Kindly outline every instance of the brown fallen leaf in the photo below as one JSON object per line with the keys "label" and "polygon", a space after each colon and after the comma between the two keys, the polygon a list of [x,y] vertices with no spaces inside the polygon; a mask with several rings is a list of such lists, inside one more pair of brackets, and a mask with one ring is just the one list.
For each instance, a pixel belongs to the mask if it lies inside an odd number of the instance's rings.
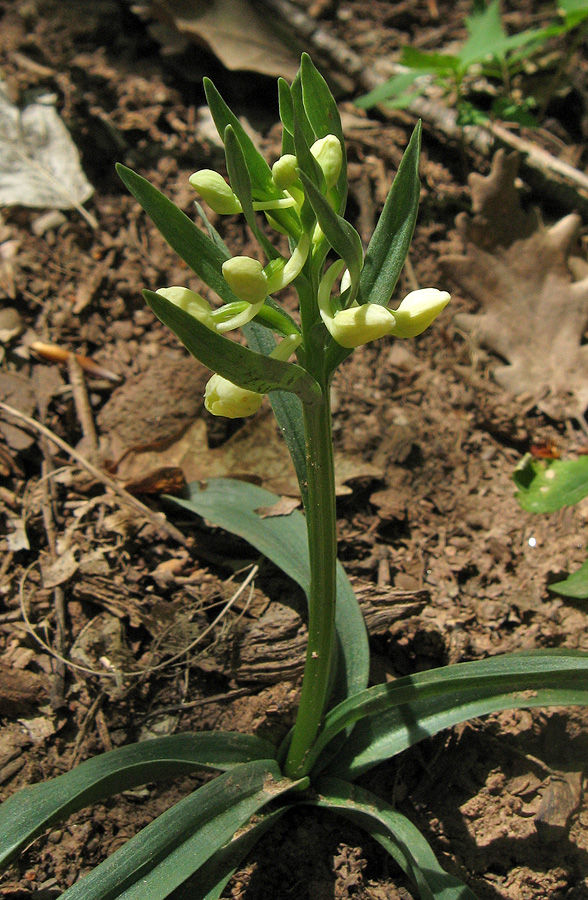
{"label": "brown fallen leaf", "polygon": [[152,494],[156,495],[167,494],[178,496],[182,494],[186,486],[186,481],[182,469],[176,466],[165,466],[157,468],[141,477],[129,481],[124,484],[124,489],[133,495],[142,494]]}
{"label": "brown fallen leaf", "polygon": [[[155,0],[149,5],[142,4],[142,10],[155,16],[182,36],[197,44],[203,44],[214,53],[227,69],[253,71],[273,77],[282,76],[292,81],[298,69],[298,59],[292,48],[281,41],[271,20],[258,14],[249,0],[173,0]],[[171,37],[171,51],[177,50]],[[157,36],[163,36],[160,30]]]}
{"label": "brown fallen leaf", "polygon": [[[557,419],[583,415],[588,405],[588,345],[581,344],[588,319],[588,281],[584,266],[578,264],[574,252],[581,221],[578,215],[568,215],[548,229],[544,226],[535,212],[524,212],[514,183],[519,159],[500,150],[495,155],[490,176],[470,175],[473,217],[461,213],[455,221],[463,241],[464,254],[447,256],[439,260],[444,272],[469,296],[478,302],[480,308],[477,314],[456,315],[456,324],[507,363],[495,369],[494,376],[499,385],[515,395],[529,394],[545,412]],[[574,280],[575,272],[581,272],[579,280]]]}
{"label": "brown fallen leaf", "polygon": [[262,518],[266,518],[280,516],[289,516],[294,510],[300,506],[300,499],[289,497],[281,497],[278,501],[271,506],[264,507],[260,507],[254,511]]}
{"label": "brown fallen leaf", "polygon": [[543,794],[540,805],[534,820],[539,835],[545,840],[551,841],[563,839],[566,835],[570,817],[579,806],[582,793],[582,772],[571,772],[561,776],[550,776]]}
{"label": "brown fallen leaf", "polygon": [[47,694],[46,686],[42,677],[35,673],[23,670],[17,670],[0,663],[0,714],[13,717],[24,715],[29,711],[31,707],[40,703],[46,698]]}

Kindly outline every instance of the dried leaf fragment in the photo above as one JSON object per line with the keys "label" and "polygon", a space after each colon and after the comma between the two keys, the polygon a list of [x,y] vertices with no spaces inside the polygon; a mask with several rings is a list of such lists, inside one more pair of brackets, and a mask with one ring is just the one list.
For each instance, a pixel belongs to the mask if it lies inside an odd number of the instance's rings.
{"label": "dried leaf fragment", "polygon": [[581,343],[588,320],[588,277],[573,280],[580,268],[574,264],[574,252],[581,218],[574,214],[566,216],[550,228],[544,227],[536,213],[524,213],[514,183],[517,161],[499,150],[495,155],[489,177],[471,176],[474,217],[462,214],[455,220],[464,245],[464,254],[444,257],[440,262],[445,273],[481,307],[476,315],[464,314],[456,316],[456,324],[507,363],[493,371],[499,385],[515,395],[528,394],[535,398],[538,405],[556,419],[583,415],[588,405],[588,346]]}

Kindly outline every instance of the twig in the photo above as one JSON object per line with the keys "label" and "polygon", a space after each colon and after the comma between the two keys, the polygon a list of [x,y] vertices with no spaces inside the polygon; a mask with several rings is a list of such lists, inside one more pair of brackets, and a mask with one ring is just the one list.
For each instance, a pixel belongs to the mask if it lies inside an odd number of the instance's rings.
{"label": "twig", "polygon": [[46,437],[95,478],[107,486],[121,499],[149,521],[159,533],[165,534],[184,546],[189,544],[181,532],[167,521],[163,513],[156,513],[128,492],[113,479],[90,462],[68,444],[39,422],[0,400],[0,408],[9,415],[25,423]]}
{"label": "twig", "polygon": [[68,361],[68,365],[69,377],[77,416],[85,439],[88,445],[93,449],[98,448],[98,440],[86,384],[82,368],[77,358],[74,354],[70,354]]}

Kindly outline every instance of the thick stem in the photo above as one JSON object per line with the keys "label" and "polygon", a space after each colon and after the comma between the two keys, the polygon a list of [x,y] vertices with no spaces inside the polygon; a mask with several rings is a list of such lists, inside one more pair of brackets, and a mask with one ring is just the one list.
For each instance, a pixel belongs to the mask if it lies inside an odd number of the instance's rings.
{"label": "thick stem", "polygon": [[323,404],[304,404],[304,418],[308,487],[308,495],[305,507],[310,559],[309,634],[300,704],[285,767],[285,774],[291,778],[299,778],[307,773],[305,767],[307,754],[316,737],[323,718],[329,687],[334,645],[335,625],[337,538],[336,529],[335,486],[331,419],[328,386],[325,386]]}

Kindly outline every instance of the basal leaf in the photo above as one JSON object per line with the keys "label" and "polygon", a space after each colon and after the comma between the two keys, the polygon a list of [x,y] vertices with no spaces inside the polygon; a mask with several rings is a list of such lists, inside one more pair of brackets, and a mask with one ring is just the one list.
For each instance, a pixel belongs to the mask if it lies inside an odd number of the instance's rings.
{"label": "basal leaf", "polygon": [[421,900],[477,900],[472,891],[457,878],[445,872],[438,862],[431,848],[416,827],[404,816],[375,794],[357,786],[335,778],[320,778],[315,785],[319,796],[311,804],[333,810],[358,825],[382,845],[419,889]]}
{"label": "basal leaf", "polygon": [[206,366],[241,387],[264,394],[276,390],[291,391],[306,400],[313,401],[320,389],[318,385],[306,371],[296,364],[282,362],[255,352],[211,330],[191,315],[155,292],[144,290],[143,294],[148,304],[158,318],[176,334],[189,352]]}
{"label": "basal leaf", "polygon": [[[296,510],[287,516],[261,517],[255,510],[273,505],[280,499],[270,492],[252,484],[228,479],[210,479],[202,485],[195,482],[188,485],[190,499],[168,498],[173,502],[245,539],[295,581],[308,594],[310,583],[310,567],[308,551],[306,525],[303,515]],[[337,592],[336,627],[340,648],[339,656],[338,687],[342,694],[349,696],[363,690],[367,683],[369,668],[369,650],[364,622],[353,590],[342,567],[337,565]]]}
{"label": "basal leaf", "polygon": [[518,490],[515,496],[520,506],[527,511],[535,513],[546,513],[575,504],[588,495],[588,456],[581,456],[576,459],[546,461],[534,458],[528,453],[517,466],[513,474],[513,479]]}
{"label": "basal leaf", "polygon": [[6,864],[37,836],[54,823],[65,818],[71,813],[125,790],[150,782],[188,773],[198,769],[226,770],[250,760],[274,758],[275,750],[269,743],[253,736],[234,733],[216,733],[182,734],[142,742],[108,752],[82,763],[70,771],[56,778],[25,788],[5,801],[0,807],[0,865]]}
{"label": "basal leaf", "polygon": [[[325,755],[329,773],[352,780],[376,765],[439,731],[472,718],[505,709],[588,704],[588,654],[577,651],[545,650],[503,656],[445,667],[401,678],[390,684],[376,686],[346,700],[328,713],[323,731],[311,752],[311,758],[316,759],[325,745],[343,729],[355,723],[352,734],[334,760]],[[323,764],[320,758],[312,771],[320,771]]]}
{"label": "basal leaf", "polygon": [[278,765],[272,759],[243,764],[209,782],[162,814],[96,868],[62,894],[63,900],[163,900],[182,884],[222,847],[262,808],[296,786],[297,782],[282,778]]}
{"label": "basal leaf", "polygon": [[170,900],[218,900],[229,880],[255,845],[266,832],[274,826],[287,811],[289,807],[284,806],[257,817],[236,835],[229,843],[214,854],[198,871],[195,875],[173,892],[170,896]]}

